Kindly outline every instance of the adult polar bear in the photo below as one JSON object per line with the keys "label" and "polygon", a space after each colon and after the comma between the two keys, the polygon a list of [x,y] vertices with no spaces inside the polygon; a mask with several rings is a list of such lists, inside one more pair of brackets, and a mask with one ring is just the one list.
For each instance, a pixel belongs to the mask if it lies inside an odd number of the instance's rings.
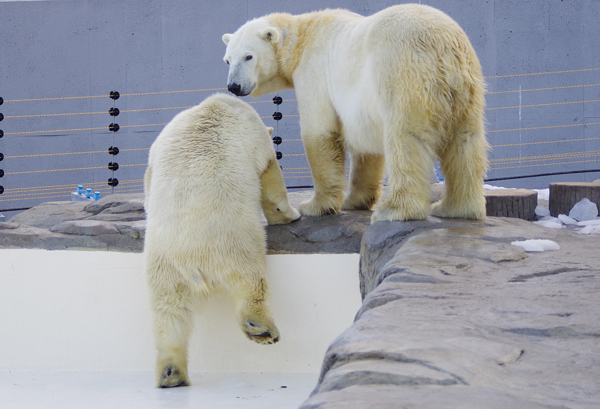
{"label": "adult polar bear", "polygon": [[[484,128],[484,83],[478,58],[467,36],[455,21],[437,9],[415,4],[392,6],[367,18],[345,10],[327,10],[294,16],[278,12],[247,22],[234,33],[222,35],[227,48],[224,60],[229,65],[228,90],[239,96],[256,96],[294,87],[297,96],[302,138],[314,181],[315,193],[313,198],[299,206],[301,214],[317,216],[337,212],[341,209],[369,209],[381,198],[383,173],[387,170],[389,188],[384,200],[374,211],[371,221],[424,219],[430,210],[430,185],[434,157],[439,158],[446,182],[444,198],[431,207],[434,216],[479,219],[485,218],[485,201],[482,183],[487,166],[487,144]],[[350,186],[344,201],[345,176],[344,162],[346,151],[351,157]]]}
{"label": "adult polar bear", "polygon": [[192,312],[200,301],[218,291],[227,291],[236,301],[238,320],[243,332],[252,340],[265,344],[277,343],[279,334],[266,303],[268,292],[266,256],[266,236],[260,215],[262,210],[270,224],[290,223],[301,215],[289,204],[282,174],[267,129],[254,109],[244,102],[230,95],[214,94],[197,106],[181,112],[165,127],[151,147],[145,178],[145,207],[147,215],[147,225],[144,248],[144,266],[149,285],[157,353],[157,386],[170,387],[190,384],[187,374],[187,347],[192,328]]}

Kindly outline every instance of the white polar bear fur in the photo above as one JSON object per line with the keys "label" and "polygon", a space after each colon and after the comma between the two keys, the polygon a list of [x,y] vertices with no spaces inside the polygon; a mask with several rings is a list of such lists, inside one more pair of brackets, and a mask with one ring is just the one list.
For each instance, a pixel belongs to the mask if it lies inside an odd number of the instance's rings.
{"label": "white polar bear fur", "polygon": [[145,204],[147,223],[144,251],[144,264],[150,289],[157,351],[157,386],[164,387],[187,385],[187,347],[192,328],[192,311],[199,301],[218,291],[224,291],[232,296],[236,304],[240,327],[249,338],[261,343],[276,343],[280,336],[266,304],[268,292],[266,257],[266,235],[261,217],[263,211],[270,224],[289,223],[301,215],[289,204],[283,179],[270,138],[271,129],[266,128],[255,110],[243,101],[225,94],[215,94],[197,106],[180,113],[165,127],[151,147],[145,179]]}
{"label": "white polar bear fur", "polygon": [[[232,34],[222,35],[227,48],[224,59],[229,65],[228,89],[235,94],[256,96],[288,88],[295,88],[300,116],[301,134],[314,181],[315,193],[313,198],[299,207],[304,215],[320,215],[337,212],[341,209],[370,209],[382,196],[382,180],[387,170],[389,188],[385,198],[372,215],[372,221],[423,219],[430,211],[430,183],[434,157],[438,158],[447,183],[443,199],[431,207],[431,213],[436,216],[481,219],[485,217],[485,201],[482,181],[487,167],[487,144],[484,128],[484,84],[480,63],[464,31],[449,17],[437,9],[415,4],[392,6],[367,18],[345,10],[327,10],[294,16],[283,13],[272,14],[248,22]],[[346,152],[351,156],[350,186],[344,200]]]}

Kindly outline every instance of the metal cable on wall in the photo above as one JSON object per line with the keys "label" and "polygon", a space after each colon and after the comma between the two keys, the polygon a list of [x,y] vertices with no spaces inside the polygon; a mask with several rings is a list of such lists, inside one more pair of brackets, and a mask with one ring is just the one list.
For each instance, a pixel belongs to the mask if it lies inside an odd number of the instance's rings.
{"label": "metal cable on wall", "polygon": [[[104,194],[115,192],[142,192],[148,148],[169,119],[147,122],[148,115],[175,112],[192,107],[178,100],[180,95],[224,90],[224,87],[199,89],[129,93],[113,92],[103,95],[42,98],[0,99],[0,210],[29,206],[38,201],[68,199],[76,184],[60,182],[67,179],[64,175],[75,175],[83,183]],[[505,84],[500,88],[487,92],[488,106],[485,111],[490,115],[503,115],[503,120],[488,126],[487,134],[492,146],[490,157],[490,180],[497,181],[557,174],[600,172],[600,122],[588,119],[598,118],[600,100],[597,89],[600,81],[590,79],[589,83],[569,84],[565,78],[564,85],[549,87],[521,86],[517,89]],[[273,141],[287,187],[306,187],[313,183],[298,131],[298,113],[293,111],[295,100],[276,95],[272,100],[247,101],[262,112],[261,117],[267,122],[275,119]],[[587,72],[594,75],[600,68],[490,76],[485,79],[494,81],[529,80],[542,76]],[[60,112],[61,101],[100,100],[111,98],[111,105],[108,110],[89,110]],[[583,116],[575,123],[560,123],[561,118],[553,118],[551,109],[562,107],[597,113]],[[60,135],[65,144],[58,149],[44,150],[42,137]],[[134,104],[137,97],[160,96],[151,100],[156,106],[120,106],[123,96],[128,96],[126,104]],[[522,104],[522,95],[535,96],[550,92],[554,100],[538,103],[534,100]],[[6,151],[6,141],[10,138],[22,138],[21,151]],[[78,142],[92,139],[94,145],[107,144],[101,149],[72,149],[86,144]],[[74,125],[43,129],[46,120],[56,120],[58,124]],[[578,91],[584,98],[566,98],[565,92]],[[265,111],[269,102],[276,105],[275,113],[267,116]],[[41,168],[41,159],[52,161],[54,168]],[[519,104],[507,103],[504,97],[513,98],[513,94],[519,96]],[[94,125],[108,113],[106,126]],[[540,140],[534,139],[538,132],[549,132]],[[525,122],[521,117],[530,112],[536,113]],[[126,112],[126,122],[120,122]],[[128,132],[135,132],[136,140]],[[206,94],[200,94],[197,99],[202,99]],[[296,127],[290,135],[290,126]],[[531,151],[543,148],[544,152]],[[556,172],[546,171],[556,167]],[[26,112],[38,108],[38,112]],[[13,185],[12,181],[23,181]]]}

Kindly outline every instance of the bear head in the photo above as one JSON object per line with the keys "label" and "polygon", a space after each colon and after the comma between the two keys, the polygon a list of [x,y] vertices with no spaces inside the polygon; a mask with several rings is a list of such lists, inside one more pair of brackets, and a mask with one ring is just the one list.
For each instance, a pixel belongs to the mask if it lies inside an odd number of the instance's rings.
{"label": "bear head", "polygon": [[224,61],[229,65],[228,84],[228,90],[238,96],[245,96],[250,95],[257,97],[269,92],[273,92],[290,87],[280,78],[277,54],[277,50],[282,40],[281,32],[270,24],[264,17],[247,22],[233,34],[223,34],[222,39],[227,46]]}

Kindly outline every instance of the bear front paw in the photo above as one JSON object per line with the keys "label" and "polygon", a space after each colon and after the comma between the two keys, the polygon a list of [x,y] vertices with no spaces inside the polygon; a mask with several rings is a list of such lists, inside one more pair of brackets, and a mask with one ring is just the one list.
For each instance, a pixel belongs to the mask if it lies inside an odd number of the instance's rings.
{"label": "bear front paw", "polygon": [[167,365],[163,370],[161,374],[158,387],[163,388],[167,388],[183,386],[189,386],[190,384],[186,374],[172,365]]}
{"label": "bear front paw", "polygon": [[244,332],[249,339],[261,344],[265,344],[265,345],[277,343],[279,340],[279,332],[276,327],[268,328],[255,322],[249,320],[245,323],[244,328]]}
{"label": "bear front paw", "polygon": [[314,197],[313,199],[303,202],[299,205],[298,209],[302,215],[307,216],[323,216],[338,213],[341,206],[337,206],[330,204],[319,203]]}

